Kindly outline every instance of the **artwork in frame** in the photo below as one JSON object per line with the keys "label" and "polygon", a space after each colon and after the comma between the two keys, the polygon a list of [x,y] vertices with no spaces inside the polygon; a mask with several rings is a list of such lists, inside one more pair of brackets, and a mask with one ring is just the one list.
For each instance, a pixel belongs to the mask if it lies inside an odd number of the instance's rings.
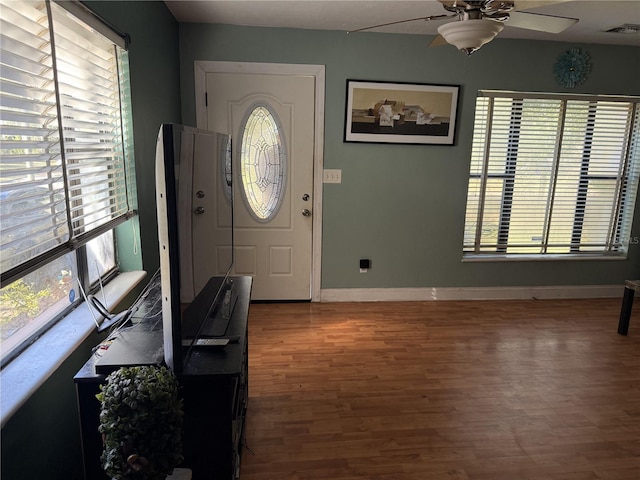
{"label": "artwork in frame", "polygon": [[459,90],[460,86],[405,83],[390,83],[370,81],[347,80],[347,102],[344,141],[349,142],[363,142],[388,143],[454,145]]}

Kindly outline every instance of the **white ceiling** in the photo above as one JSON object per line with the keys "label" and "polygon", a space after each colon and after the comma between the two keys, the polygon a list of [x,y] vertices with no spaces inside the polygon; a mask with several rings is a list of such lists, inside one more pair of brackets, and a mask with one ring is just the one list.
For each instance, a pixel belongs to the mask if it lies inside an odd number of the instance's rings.
{"label": "white ceiling", "polygon": [[[196,23],[217,23],[237,25],[349,31],[364,27],[393,21],[448,13],[437,0],[194,0],[166,0],[165,3],[179,22]],[[580,21],[560,34],[553,34],[512,27],[506,28],[499,34],[499,38],[513,38],[539,40],[550,40],[566,42],[640,46],[640,33],[630,34],[603,33],[605,30],[625,24],[640,24],[640,0],[568,0],[561,3],[552,2],[528,11],[539,13],[576,18]],[[418,21],[380,28],[374,31],[393,33],[437,35],[437,26],[456,19],[444,19],[430,22]],[[524,0],[516,1],[516,9],[524,9]]]}

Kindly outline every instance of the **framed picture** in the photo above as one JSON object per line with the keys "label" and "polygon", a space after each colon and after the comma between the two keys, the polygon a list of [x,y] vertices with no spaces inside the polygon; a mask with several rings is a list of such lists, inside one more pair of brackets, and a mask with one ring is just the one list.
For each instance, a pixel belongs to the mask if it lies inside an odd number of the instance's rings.
{"label": "framed picture", "polygon": [[457,108],[459,92],[459,86],[406,83],[390,83],[367,81],[347,80],[347,98],[344,142],[361,142],[454,145]]}

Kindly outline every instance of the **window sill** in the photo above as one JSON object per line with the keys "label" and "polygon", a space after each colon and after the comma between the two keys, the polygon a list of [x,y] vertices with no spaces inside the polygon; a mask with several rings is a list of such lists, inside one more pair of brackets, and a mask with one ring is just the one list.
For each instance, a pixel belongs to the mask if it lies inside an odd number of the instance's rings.
{"label": "window sill", "polygon": [[577,254],[573,255],[569,254],[553,255],[554,254],[536,255],[523,255],[479,254],[469,254],[462,257],[462,262],[516,262],[525,261],[529,262],[533,261],[537,262],[542,261],[622,261],[627,260],[627,255],[606,255],[596,254],[592,255],[584,254]]}
{"label": "window sill", "polygon": [[[1,397],[0,402],[0,414],[2,427],[25,402],[55,371],[73,351],[81,345],[96,328],[93,318],[83,303],[45,333],[0,372]],[[103,288],[109,305],[114,305],[126,297],[129,292],[146,277],[146,272],[142,271],[121,273]]]}

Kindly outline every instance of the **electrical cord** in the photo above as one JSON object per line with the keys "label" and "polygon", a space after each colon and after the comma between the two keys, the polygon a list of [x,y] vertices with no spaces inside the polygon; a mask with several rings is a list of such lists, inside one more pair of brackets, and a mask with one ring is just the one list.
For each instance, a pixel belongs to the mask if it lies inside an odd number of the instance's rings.
{"label": "electrical cord", "polygon": [[130,308],[120,313],[125,314],[123,317],[110,324],[107,328],[111,327],[112,329],[107,336],[107,340],[113,339],[116,333],[118,333],[127,323],[127,321],[120,321],[126,316],[126,320],[129,320],[137,311],[140,307],[141,301],[144,298],[150,293],[152,285],[153,285],[156,279],[160,274],[160,270],[158,268],[145,287],[132,304]]}
{"label": "electrical cord", "polygon": [[[133,303],[131,307],[115,315],[108,312],[102,303],[93,296],[87,301],[97,309],[106,319],[98,327],[98,333],[111,328],[105,339],[92,349],[93,354],[100,357],[102,351],[107,349],[117,336],[118,333],[132,327],[127,327],[128,321],[140,307],[141,302],[150,292],[153,285],[160,273],[160,269],[158,269],[151,278],[146,286]],[[158,298],[151,308],[153,310],[161,298]],[[159,313],[155,313],[152,317],[156,317]],[[106,312],[101,312],[102,308]],[[106,327],[102,328],[104,324]]]}

